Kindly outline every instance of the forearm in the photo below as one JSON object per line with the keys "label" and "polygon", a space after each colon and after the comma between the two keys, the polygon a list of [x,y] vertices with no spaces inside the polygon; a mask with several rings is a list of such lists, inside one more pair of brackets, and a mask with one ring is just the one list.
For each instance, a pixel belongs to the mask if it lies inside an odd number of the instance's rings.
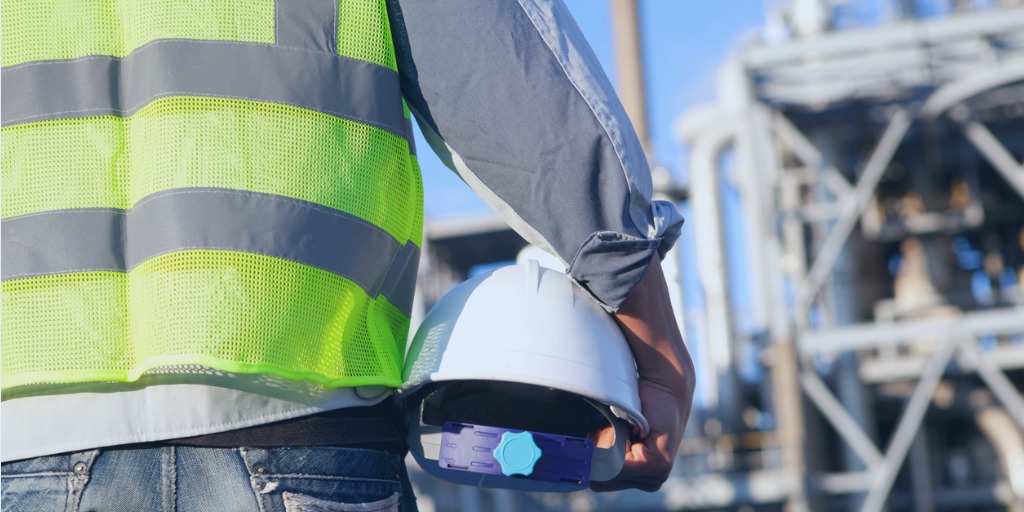
{"label": "forearm", "polygon": [[630,447],[624,466],[618,477],[610,482],[591,484],[596,491],[610,491],[633,488],[656,492],[666,480],[672,469],[690,411],[694,382],[692,363],[674,318],[664,278],[659,261],[653,261],[642,279],[626,299],[615,316],[629,343],[637,365],[639,391],[643,413],[650,427],[648,435]]}
{"label": "forearm", "polygon": [[675,319],[661,265],[656,259],[651,263],[644,276],[614,315],[629,343],[637,364],[638,374],[689,402],[694,386],[694,379],[692,362]]}

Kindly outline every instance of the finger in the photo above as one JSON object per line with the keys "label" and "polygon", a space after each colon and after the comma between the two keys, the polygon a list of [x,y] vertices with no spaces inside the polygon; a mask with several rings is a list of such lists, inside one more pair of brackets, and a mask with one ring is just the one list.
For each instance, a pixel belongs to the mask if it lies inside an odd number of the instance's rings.
{"label": "finger", "polygon": [[650,492],[658,490],[667,479],[672,467],[673,455],[666,447],[665,435],[654,434],[642,443],[633,444],[626,455],[623,468],[615,479],[605,482],[593,482],[590,487],[596,492],[606,492],[634,488]]}
{"label": "finger", "polygon": [[588,436],[594,443],[595,448],[608,448],[614,445],[616,436],[614,427],[609,424],[601,427],[593,432]]}

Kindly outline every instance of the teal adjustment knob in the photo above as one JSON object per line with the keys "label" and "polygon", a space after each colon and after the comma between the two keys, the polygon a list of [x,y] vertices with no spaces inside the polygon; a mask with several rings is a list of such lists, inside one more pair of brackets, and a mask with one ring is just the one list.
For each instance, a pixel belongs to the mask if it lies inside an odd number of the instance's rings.
{"label": "teal adjustment knob", "polygon": [[493,451],[493,455],[500,465],[504,475],[509,476],[516,474],[527,476],[533,473],[535,463],[541,458],[542,452],[535,442],[531,433],[525,431],[516,433],[510,432],[503,433],[500,443]]}

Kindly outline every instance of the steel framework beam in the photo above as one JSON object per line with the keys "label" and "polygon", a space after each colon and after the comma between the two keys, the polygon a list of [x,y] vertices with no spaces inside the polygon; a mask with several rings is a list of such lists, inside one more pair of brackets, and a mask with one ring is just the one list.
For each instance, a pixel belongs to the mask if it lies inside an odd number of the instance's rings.
{"label": "steel framework beam", "polygon": [[959,341],[956,337],[951,336],[945,340],[939,349],[934,352],[903,413],[891,440],[883,461],[878,467],[871,485],[861,508],[861,512],[872,512],[881,511],[883,507],[901,466],[914,439],[926,412],[932,396]]}
{"label": "steel framework beam", "polygon": [[841,436],[868,467],[868,473],[881,466],[884,458],[877,447],[838,400],[816,374],[812,371],[804,371],[801,376],[801,384],[805,392]]}
{"label": "steel framework beam", "polygon": [[1024,28],[1024,10],[1014,9],[1002,9],[965,16],[959,16],[929,21],[927,25],[918,22],[896,23],[868,29],[831,34],[826,38],[799,39],[785,44],[755,48],[745,54],[745,62],[748,67],[758,69],[782,66],[787,64],[805,62],[812,59],[820,60],[851,55],[859,55],[902,47],[937,44],[954,39],[994,36],[1000,34],[1021,32]]}
{"label": "steel framework beam", "polygon": [[869,466],[867,472],[850,476],[854,480],[832,481],[823,489],[835,492],[849,492],[867,488],[868,492],[862,507],[861,512],[873,512],[882,510],[900,468],[904,462],[917,434],[934,392],[954,354],[958,350],[978,372],[982,379],[993,392],[1019,427],[1024,431],[1024,398],[991,357],[978,352],[977,339],[966,329],[952,328],[944,339],[931,354],[883,456],[820,379],[812,372],[804,372],[801,379],[804,391],[843,438]]}
{"label": "steel framework beam", "polygon": [[991,310],[966,313],[959,316],[887,323],[861,324],[852,326],[805,333],[798,339],[798,347],[802,354],[826,353],[833,354],[845,351],[867,350],[900,345],[915,339],[942,337],[957,329],[974,336],[1024,333],[1024,306]]}
{"label": "steel framework beam", "polygon": [[[965,136],[1022,198],[1024,198],[1024,165],[1020,164],[990,131],[984,125],[977,121],[969,121],[963,125],[963,132]],[[1024,69],[1024,61],[1020,65]]]}
{"label": "steel framework beam", "polygon": [[931,95],[922,107],[921,114],[929,118],[936,118],[955,106],[960,104],[965,100],[984,92],[994,89],[1002,85],[1024,80],[1024,58],[1016,58],[987,69],[976,70],[966,77],[943,86]]}
{"label": "steel framework beam", "polygon": [[1024,431],[1024,398],[991,357],[980,353],[975,341],[964,339],[960,345],[961,354],[970,359],[974,364],[979,375],[997,397],[1020,428]]}
{"label": "steel framework beam", "polygon": [[[877,383],[916,379],[920,375],[927,363],[926,355],[911,355],[899,357],[881,355],[861,361],[860,370],[860,377],[867,383]],[[1001,370],[1018,369],[1024,368],[1024,345],[1014,344],[1001,344],[993,348],[985,351],[984,357],[993,365]],[[977,361],[972,359],[961,350],[955,360],[963,372],[977,372]]]}
{"label": "steel framework beam", "polygon": [[[785,116],[780,114],[776,118],[776,129],[780,138],[807,167],[814,168],[822,166],[823,158],[820,152]],[[825,185],[838,197],[844,197],[852,191],[853,187],[845,177],[832,165],[823,168]]]}
{"label": "steel framework beam", "polygon": [[872,193],[912,122],[909,112],[901,108],[895,112],[871,154],[852,193],[844,198],[839,216],[835,225],[827,236],[812,264],[806,280],[801,284],[796,313],[799,317],[806,315],[815,297],[825,282],[834,264],[861,214],[868,203]]}

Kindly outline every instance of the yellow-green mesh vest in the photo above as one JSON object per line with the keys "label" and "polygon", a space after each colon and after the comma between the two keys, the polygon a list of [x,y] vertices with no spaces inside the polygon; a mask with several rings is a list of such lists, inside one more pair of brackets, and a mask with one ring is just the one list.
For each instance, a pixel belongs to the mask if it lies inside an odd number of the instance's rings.
{"label": "yellow-green mesh vest", "polygon": [[410,123],[401,99],[393,47],[383,0],[95,0],[86,1],[6,0],[2,10],[2,290],[2,384],[4,391],[41,384],[136,380],[148,373],[216,370],[312,381],[328,387],[399,384],[422,231],[422,185],[411,147]]}

